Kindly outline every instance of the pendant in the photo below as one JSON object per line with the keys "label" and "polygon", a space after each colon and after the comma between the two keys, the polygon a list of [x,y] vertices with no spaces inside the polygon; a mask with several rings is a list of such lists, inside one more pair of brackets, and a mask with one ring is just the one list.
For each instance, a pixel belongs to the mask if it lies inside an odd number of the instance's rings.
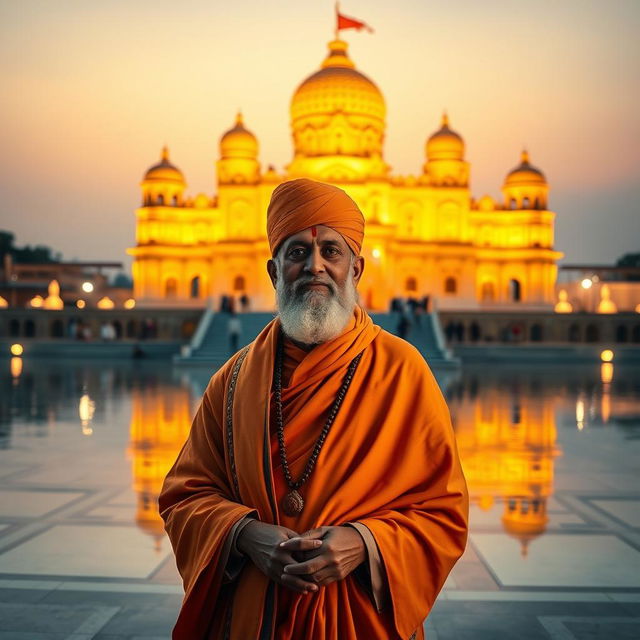
{"label": "pendant", "polygon": [[288,516],[293,517],[299,514],[303,510],[304,504],[304,500],[297,490],[294,489],[287,494],[282,501],[282,506],[284,513]]}

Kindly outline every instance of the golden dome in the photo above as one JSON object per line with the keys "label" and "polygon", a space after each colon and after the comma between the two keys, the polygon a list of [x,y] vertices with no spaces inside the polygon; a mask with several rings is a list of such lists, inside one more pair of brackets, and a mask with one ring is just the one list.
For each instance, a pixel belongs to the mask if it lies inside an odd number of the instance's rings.
{"label": "golden dome", "polygon": [[465,147],[462,137],[456,132],[449,128],[449,120],[445,111],[442,117],[441,128],[430,136],[426,144],[426,153],[429,160],[463,160]]}
{"label": "golden dome", "polygon": [[243,118],[240,110],[237,114],[234,127],[227,131],[220,140],[220,155],[222,159],[237,158],[255,159],[258,155],[258,143],[257,139],[253,133],[245,128]]}
{"label": "golden dome", "polygon": [[349,115],[363,116],[377,120],[380,127],[384,127],[386,107],[383,95],[374,82],[356,69],[347,52],[348,44],[340,39],[329,42],[329,52],[322,64],[320,70],[312,74],[300,84],[293,96],[291,104],[291,114],[293,122],[299,119],[321,115],[333,116],[338,113]]}
{"label": "golden dome", "polygon": [[146,182],[167,182],[179,184],[184,184],[185,181],[182,172],[169,161],[169,148],[165,145],[162,150],[161,157],[161,161],[148,169],[143,179]]}
{"label": "golden dome", "polygon": [[527,151],[523,149],[521,157],[521,164],[508,173],[505,182],[505,186],[545,185],[547,184],[544,174],[538,169],[529,164],[529,155]]}

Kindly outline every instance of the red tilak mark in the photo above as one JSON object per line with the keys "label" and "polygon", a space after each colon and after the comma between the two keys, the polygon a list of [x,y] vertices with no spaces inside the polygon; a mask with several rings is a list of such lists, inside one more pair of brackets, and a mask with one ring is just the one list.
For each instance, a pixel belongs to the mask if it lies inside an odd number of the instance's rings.
{"label": "red tilak mark", "polygon": [[314,239],[317,235],[317,230],[315,226],[312,226],[311,229],[312,236]]}

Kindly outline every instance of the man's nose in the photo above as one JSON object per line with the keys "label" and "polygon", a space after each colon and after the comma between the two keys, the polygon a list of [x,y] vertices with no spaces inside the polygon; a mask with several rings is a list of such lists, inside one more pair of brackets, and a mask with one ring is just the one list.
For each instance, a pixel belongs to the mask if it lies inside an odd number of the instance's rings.
{"label": "man's nose", "polygon": [[325,271],[324,261],[319,247],[314,247],[309,253],[305,266],[307,271],[313,274],[321,273]]}

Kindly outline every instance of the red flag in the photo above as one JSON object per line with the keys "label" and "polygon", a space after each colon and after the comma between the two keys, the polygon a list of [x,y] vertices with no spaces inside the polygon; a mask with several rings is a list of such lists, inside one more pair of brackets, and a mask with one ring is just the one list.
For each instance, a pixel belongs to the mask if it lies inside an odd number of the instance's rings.
{"label": "red flag", "polygon": [[371,33],[374,32],[372,28],[364,22],[343,15],[336,9],[337,25],[337,31],[344,29],[348,29],[352,28],[359,31],[364,28]]}

